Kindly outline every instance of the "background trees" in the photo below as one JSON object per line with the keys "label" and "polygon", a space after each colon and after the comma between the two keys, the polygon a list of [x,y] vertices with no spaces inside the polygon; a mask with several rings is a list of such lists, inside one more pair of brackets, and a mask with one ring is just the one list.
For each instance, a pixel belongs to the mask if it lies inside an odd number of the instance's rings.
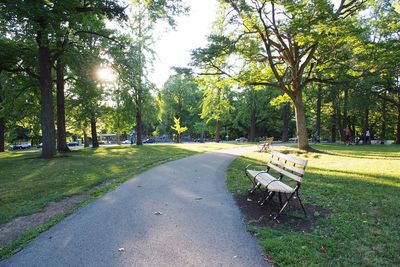
{"label": "background trees", "polygon": [[[188,128],[184,137],[209,137],[217,141],[245,136],[253,142],[266,135],[285,140],[298,136],[300,149],[307,149],[309,136],[316,134],[325,140],[335,141],[343,139],[344,129],[348,126],[353,134],[363,135],[368,127],[375,138],[400,140],[400,66],[399,41],[400,17],[397,2],[392,0],[366,1],[340,1],[335,5],[330,1],[220,1],[220,16],[216,21],[207,46],[193,51],[193,69],[178,68],[161,89],[157,89],[148,76],[155,53],[152,49],[155,23],[163,19],[174,28],[174,17],[187,11],[181,1],[134,1],[127,7],[117,1],[74,1],[47,1],[1,1],[0,9],[0,151],[4,151],[4,145],[30,138],[33,144],[43,143],[43,157],[52,157],[56,152],[68,152],[67,139],[82,139],[86,145],[98,146],[96,134],[113,132],[124,138],[135,129],[136,144],[141,144],[144,137],[150,135],[173,136],[174,116]],[[105,81],[99,74],[108,71],[114,80]]]}

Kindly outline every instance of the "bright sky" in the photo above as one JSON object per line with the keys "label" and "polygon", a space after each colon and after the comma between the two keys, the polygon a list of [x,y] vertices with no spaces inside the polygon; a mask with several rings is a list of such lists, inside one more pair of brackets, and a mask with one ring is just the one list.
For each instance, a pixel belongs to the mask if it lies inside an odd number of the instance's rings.
{"label": "bright sky", "polygon": [[[154,48],[157,54],[156,62],[154,64],[154,72],[150,76],[150,80],[155,83],[160,89],[174,71],[170,67],[187,67],[190,61],[191,50],[200,47],[204,47],[206,44],[206,36],[210,33],[211,25],[214,21],[216,17],[217,4],[217,0],[184,0],[190,7],[190,13],[186,16],[179,17],[177,20],[177,25],[176,30],[171,30],[161,33],[161,39],[156,42]],[[158,32],[165,31],[161,25],[157,30]]]}

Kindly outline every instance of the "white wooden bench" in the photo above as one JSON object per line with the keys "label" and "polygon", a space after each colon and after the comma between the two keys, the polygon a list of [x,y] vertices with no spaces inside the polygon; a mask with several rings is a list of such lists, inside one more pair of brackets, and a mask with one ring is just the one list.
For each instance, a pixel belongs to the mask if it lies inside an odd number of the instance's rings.
{"label": "white wooden bench", "polygon": [[[279,217],[288,204],[290,200],[297,196],[305,215],[307,216],[305,209],[298,194],[308,161],[305,159],[299,158],[281,153],[276,151],[271,151],[271,156],[267,164],[262,166],[262,169],[256,169],[257,165],[248,165],[245,170],[246,175],[253,182],[253,188],[249,191],[252,193],[258,189],[265,190],[266,196],[259,203],[263,205],[274,196],[275,192],[279,194],[280,206],[280,210],[275,219]],[[282,194],[286,195],[286,202],[282,204]]]}

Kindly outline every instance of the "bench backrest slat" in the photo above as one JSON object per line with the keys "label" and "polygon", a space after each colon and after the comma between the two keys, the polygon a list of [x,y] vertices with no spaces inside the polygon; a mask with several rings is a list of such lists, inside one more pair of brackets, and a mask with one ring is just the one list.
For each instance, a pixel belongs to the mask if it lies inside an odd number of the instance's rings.
{"label": "bench backrest slat", "polygon": [[295,157],[281,153],[276,151],[272,151],[271,154],[272,156],[276,156],[278,157],[292,162],[303,166],[306,166],[308,161],[305,159]]}
{"label": "bench backrest slat", "polygon": [[292,171],[298,173],[296,174],[304,175],[305,171],[304,168],[299,168],[292,165],[294,164],[285,164],[284,162],[276,160],[278,159],[276,158],[272,158],[271,161],[274,164],[280,166],[285,169],[288,169]]}
{"label": "bench backrest slat", "polygon": [[301,182],[303,174],[304,176],[306,166],[308,161],[304,159],[298,158],[281,153],[276,151],[271,151],[271,159],[267,165],[272,169],[283,175],[296,181]]}

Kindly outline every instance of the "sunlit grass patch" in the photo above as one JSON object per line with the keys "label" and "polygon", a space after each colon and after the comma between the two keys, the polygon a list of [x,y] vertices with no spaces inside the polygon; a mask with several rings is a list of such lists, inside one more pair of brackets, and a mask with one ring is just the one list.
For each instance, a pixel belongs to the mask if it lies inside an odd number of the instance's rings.
{"label": "sunlit grass patch", "polygon": [[[317,145],[312,147],[320,152],[302,154],[298,152],[297,156],[307,158],[309,162],[300,192],[306,204],[315,205],[330,211],[330,216],[319,220],[307,233],[291,231],[284,225],[277,229],[255,227],[265,252],[273,261],[283,266],[308,266],[312,265],[329,266],[394,266],[400,264],[400,206],[400,146],[383,146],[377,145],[367,146]],[[251,184],[244,174],[244,167],[251,163],[255,164],[265,163],[267,155],[263,153],[250,153],[234,161],[228,172],[228,188],[236,194],[244,194]],[[292,150],[292,148],[276,147],[277,150]],[[290,215],[294,208],[285,211]]]}
{"label": "sunlit grass patch", "polygon": [[0,153],[0,224],[7,222],[13,218],[18,216],[31,214],[38,211],[50,201],[56,201],[70,195],[83,193],[97,185],[109,180],[119,180],[123,181],[132,177],[145,170],[164,162],[203,152],[235,146],[237,144],[219,143],[206,143],[202,144],[182,144],[131,146],[120,146],[80,149],[74,152],[59,156],[50,160],[39,158],[41,151],[27,152],[10,152]]}

